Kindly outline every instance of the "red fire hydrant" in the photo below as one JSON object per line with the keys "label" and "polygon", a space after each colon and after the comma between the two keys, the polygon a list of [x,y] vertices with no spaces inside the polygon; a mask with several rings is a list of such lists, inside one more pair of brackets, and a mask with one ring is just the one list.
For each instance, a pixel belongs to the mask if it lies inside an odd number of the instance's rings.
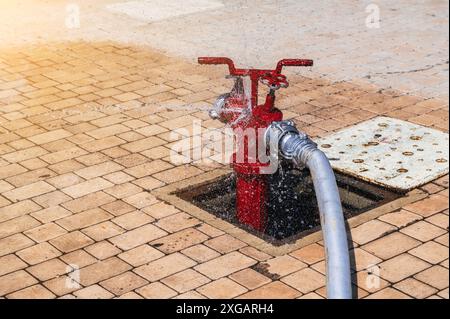
{"label": "red fire hydrant", "polygon": [[[232,91],[219,97],[214,108],[210,113],[211,116],[229,124],[233,129],[238,138],[237,150],[233,155],[231,163],[237,177],[236,184],[236,212],[238,220],[243,224],[260,231],[264,231],[267,223],[267,202],[268,176],[264,169],[270,164],[260,159],[256,150],[263,144],[258,137],[258,130],[267,128],[273,121],[281,121],[283,117],[282,111],[274,107],[275,97],[275,91],[281,88],[288,88],[287,77],[281,74],[283,66],[312,66],[314,61],[303,59],[286,59],[279,61],[275,70],[245,69],[236,69],[232,60],[224,57],[201,57],[197,59],[200,64],[223,64],[228,65],[230,76],[236,80]],[[268,86],[269,90],[264,104],[258,105],[258,86],[259,82]],[[249,77],[251,87],[248,93],[244,86],[243,77]]]}

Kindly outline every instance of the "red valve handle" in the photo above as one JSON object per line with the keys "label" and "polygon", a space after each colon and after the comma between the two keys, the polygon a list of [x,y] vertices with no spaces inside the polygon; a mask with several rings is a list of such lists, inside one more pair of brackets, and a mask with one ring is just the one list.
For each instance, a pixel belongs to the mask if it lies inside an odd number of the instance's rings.
{"label": "red valve handle", "polygon": [[284,59],[280,61],[279,61],[277,65],[276,71],[277,73],[281,73],[283,67],[286,66],[313,66],[313,60],[307,59]]}
{"label": "red valve handle", "polygon": [[230,74],[234,74],[236,73],[236,69],[234,65],[234,63],[231,59],[224,57],[199,57],[198,59],[198,63],[201,64],[212,64],[216,65],[223,64],[228,65],[229,70]]}
{"label": "red valve handle", "polygon": [[266,85],[272,90],[277,90],[280,88],[286,88],[290,85],[289,84],[285,76],[281,74],[273,72],[269,72],[265,74],[260,78],[260,82]]}

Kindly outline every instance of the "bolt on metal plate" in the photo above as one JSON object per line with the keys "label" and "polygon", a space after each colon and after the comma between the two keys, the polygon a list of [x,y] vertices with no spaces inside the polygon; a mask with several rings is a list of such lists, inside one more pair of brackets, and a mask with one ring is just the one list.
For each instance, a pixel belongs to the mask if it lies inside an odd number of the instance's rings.
{"label": "bolt on metal plate", "polygon": [[443,132],[389,117],[377,117],[351,127],[345,128],[335,133],[317,140],[318,146],[329,157],[332,167],[336,170],[385,187],[402,191],[407,191],[427,183],[449,172],[449,135]]}

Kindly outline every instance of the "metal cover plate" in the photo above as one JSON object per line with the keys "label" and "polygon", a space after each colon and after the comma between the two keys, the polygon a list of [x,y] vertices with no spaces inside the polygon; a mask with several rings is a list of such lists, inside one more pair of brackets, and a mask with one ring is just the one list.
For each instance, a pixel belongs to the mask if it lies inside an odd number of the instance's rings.
{"label": "metal cover plate", "polygon": [[107,9],[112,11],[126,14],[133,18],[147,22],[151,22],[163,20],[169,18],[217,8],[223,7],[223,5],[220,1],[212,0],[169,0],[171,1],[163,0],[149,0],[145,1],[132,1],[112,4],[107,6]]}
{"label": "metal cover plate", "polygon": [[355,176],[367,181],[393,189],[407,191],[422,185],[448,173],[449,169],[448,161],[449,157],[449,135],[443,132],[389,117],[377,117],[354,126],[346,128],[316,141],[320,149],[325,152],[330,160],[332,167],[338,171]]}

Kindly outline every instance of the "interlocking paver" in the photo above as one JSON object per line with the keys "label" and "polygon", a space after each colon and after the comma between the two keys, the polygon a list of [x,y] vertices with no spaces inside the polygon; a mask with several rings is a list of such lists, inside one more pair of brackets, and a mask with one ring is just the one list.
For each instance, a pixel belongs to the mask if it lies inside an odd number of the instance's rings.
{"label": "interlocking paver", "polygon": [[195,267],[194,269],[207,276],[212,279],[218,279],[222,277],[226,276],[243,269],[255,265],[256,261],[238,252],[232,252],[206,262]]}
{"label": "interlocking paver", "polygon": [[415,247],[421,244],[420,242],[406,235],[397,232],[384,237],[363,246],[362,248],[367,251],[383,259],[388,259],[398,255]]}
{"label": "interlocking paver", "polygon": [[186,248],[203,242],[209,238],[206,235],[199,231],[193,228],[189,228],[159,239],[155,240],[150,243],[153,247],[157,247],[161,251],[168,254],[182,250]]}
{"label": "interlocking paver", "polygon": [[29,198],[38,196],[55,190],[55,188],[49,184],[43,181],[40,181],[30,184],[11,190],[2,194],[4,196],[14,202],[24,200]]}
{"label": "interlocking paver", "polygon": [[139,267],[134,270],[137,274],[143,277],[152,282],[166,277],[196,265],[196,262],[185,256],[179,253],[175,253],[166,256]]}
{"label": "interlocking paver", "polygon": [[34,265],[53,258],[60,256],[62,254],[56,248],[47,243],[41,243],[36,245],[17,252],[18,256],[29,264]]}
{"label": "interlocking paver", "polygon": [[379,265],[380,269],[380,276],[388,281],[392,283],[398,282],[419,272],[429,267],[430,265],[424,261],[405,253],[384,262]]}
{"label": "interlocking paver", "polygon": [[7,255],[2,257],[0,257],[0,276],[25,268],[27,265],[20,259],[16,256],[12,254],[11,255]]}
{"label": "interlocking paver", "polygon": [[37,283],[37,280],[30,275],[26,272],[20,269],[19,271],[0,277],[0,295],[5,295],[22,289]]}
{"label": "interlocking paver", "polygon": [[300,292],[285,284],[279,281],[273,282],[258,288],[238,297],[240,299],[293,299],[302,296]]}
{"label": "interlocking paver", "polygon": [[130,266],[121,260],[116,257],[111,257],[111,258],[95,263],[84,268],[80,269],[80,283],[84,286],[88,286],[120,274],[126,271],[130,270],[131,266]]}
{"label": "interlocking paver", "polygon": [[21,290],[8,295],[7,294],[7,298],[12,299],[52,299],[56,297],[54,294],[47,289],[41,285],[38,284]]}
{"label": "interlocking paver", "polygon": [[285,283],[303,293],[307,293],[315,290],[325,285],[325,277],[321,274],[309,268],[305,268],[288,276],[280,279]]}
{"label": "interlocking paver", "polygon": [[28,272],[41,281],[45,281],[65,274],[69,271],[70,267],[59,259],[55,258],[41,263],[31,267],[27,268]]}
{"label": "interlocking paver", "polygon": [[372,220],[357,227],[352,229],[351,232],[352,236],[352,240],[359,244],[364,244],[376,239],[382,237],[387,234],[394,231],[396,228],[393,226],[383,222],[376,220]]}
{"label": "interlocking paver", "polygon": [[173,297],[177,295],[177,292],[163,284],[159,282],[155,282],[143,287],[136,290],[137,292],[145,298],[150,299],[167,299]]}
{"label": "interlocking paver", "polygon": [[449,282],[449,273],[448,269],[445,268],[440,266],[434,266],[432,267],[427,269],[418,274],[417,274],[413,277],[429,285],[438,289],[443,289],[448,288]]}
{"label": "interlocking paver", "polygon": [[[12,100],[2,107],[0,142],[0,278],[9,287],[0,297],[23,298],[111,298],[115,296],[126,298],[201,298],[208,297],[279,298],[322,298],[326,296],[324,247],[320,241],[275,258],[207,223],[155,197],[152,190],[217,168],[198,162],[186,165],[171,163],[170,148],[175,144],[169,133],[176,128],[185,128],[187,136],[192,134],[192,119],[202,119],[204,128],[219,128],[223,125],[209,119],[203,107],[211,104],[216,96],[228,89],[229,82],[220,78],[223,72],[202,69],[177,59],[168,59],[147,49],[131,48],[121,49],[119,44],[76,43],[45,46],[49,56],[42,60],[40,51],[21,50],[26,59],[4,58],[0,49],[0,65],[8,60],[7,72],[14,72],[14,80],[4,80],[4,73],[0,75],[0,90]],[[355,247],[352,251],[357,297],[392,298],[448,298],[448,175],[422,187],[429,197],[351,229]],[[448,103],[441,99],[427,99],[356,82],[341,81],[335,82],[322,78],[291,77],[291,90],[279,96],[278,104],[286,118],[294,118],[300,127],[313,137],[382,114],[448,130]],[[81,267],[83,286],[73,289],[66,285],[68,263]],[[379,286],[374,287],[374,275],[368,267],[374,264],[381,266]],[[187,105],[192,109],[179,111],[173,107]],[[397,78],[389,75],[390,83],[395,86]],[[151,60],[151,69],[141,67]],[[429,75],[427,81],[432,82],[436,75]],[[43,282],[38,284],[33,277]]]}
{"label": "interlocking paver", "polygon": [[446,259],[448,259],[449,255],[448,247],[439,244],[434,242],[428,242],[424,244],[409,251],[409,253],[426,261],[432,264],[437,264]]}
{"label": "interlocking paver", "polygon": [[109,299],[114,297],[114,295],[105,289],[101,287],[98,285],[94,285],[87,287],[77,291],[73,293],[77,298],[84,299]]}
{"label": "interlocking paver", "polygon": [[186,270],[181,272],[165,278],[161,280],[164,284],[177,291],[180,293],[184,293],[191,290],[195,289],[206,284],[210,282],[211,280],[196,271],[191,269]]}
{"label": "interlocking paver", "polygon": [[446,232],[442,229],[424,221],[420,221],[416,223],[405,228],[401,230],[400,231],[405,234],[424,242],[435,238],[445,233]]}
{"label": "interlocking paver", "polygon": [[132,272],[127,272],[101,282],[100,285],[107,290],[117,296],[120,296],[124,294],[148,284],[148,281]]}
{"label": "interlocking paver", "polygon": [[145,225],[109,239],[113,244],[120,248],[124,250],[128,250],[149,242],[156,239],[167,235],[167,232],[151,224]]}
{"label": "interlocking paver", "polygon": [[227,278],[221,278],[217,280],[203,286],[197,289],[197,291],[209,298],[214,299],[230,299],[240,295],[248,291],[246,288],[231,280]]}
{"label": "interlocking paver", "polygon": [[65,253],[73,251],[84,247],[94,242],[93,240],[78,231],[75,231],[50,240],[51,244],[61,251]]}
{"label": "interlocking paver", "polygon": [[415,298],[419,299],[423,299],[428,297],[432,295],[438,291],[438,290],[432,287],[412,278],[408,278],[403,281],[398,283],[394,285],[395,288]]}

